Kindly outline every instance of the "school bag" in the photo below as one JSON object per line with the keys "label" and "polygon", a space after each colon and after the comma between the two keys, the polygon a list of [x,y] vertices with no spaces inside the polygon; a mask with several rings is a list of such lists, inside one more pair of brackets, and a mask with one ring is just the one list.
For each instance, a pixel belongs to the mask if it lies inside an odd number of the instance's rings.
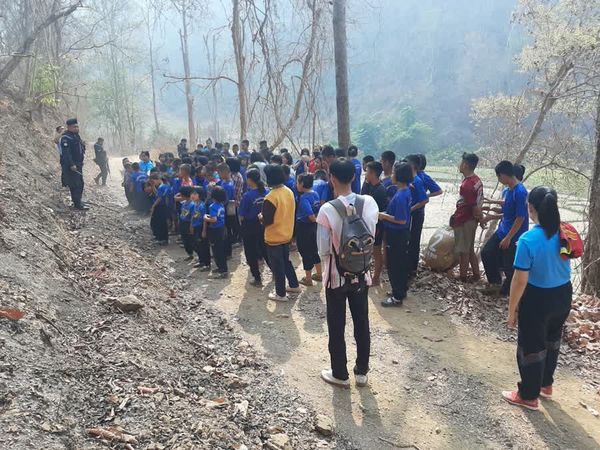
{"label": "school bag", "polygon": [[582,257],[584,248],[584,243],[579,233],[570,223],[562,222],[559,229],[560,251],[560,255],[563,260],[576,259]]}
{"label": "school bag", "polygon": [[339,252],[336,252],[334,247],[334,253],[338,270],[341,276],[347,279],[363,276],[369,269],[371,262],[373,251],[373,247],[375,240],[362,216],[364,201],[363,196],[356,196],[353,212],[349,215],[347,209],[342,201],[338,199],[333,200],[330,202],[342,219],[342,226],[340,236]]}

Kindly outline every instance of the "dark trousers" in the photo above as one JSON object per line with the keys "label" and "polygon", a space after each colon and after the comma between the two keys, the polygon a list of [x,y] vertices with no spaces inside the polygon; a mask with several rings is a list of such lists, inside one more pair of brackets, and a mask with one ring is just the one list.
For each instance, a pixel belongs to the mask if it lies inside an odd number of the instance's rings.
{"label": "dark trousers", "polygon": [[124,189],[125,195],[129,206],[133,206],[133,193],[130,191],[128,186],[126,185],[125,184]]}
{"label": "dark trousers", "polygon": [[354,368],[354,374],[366,375],[369,370],[370,340],[370,334],[368,312],[368,288],[364,282],[355,284],[348,284],[336,289],[326,288],[327,321],[329,338],[328,345],[333,376],[339,379],[345,380],[349,378],[347,367],[347,358],[345,338],[346,312],[346,301],[348,301],[353,323],[354,334],[357,350],[357,355]]}
{"label": "dark trousers", "polygon": [[317,239],[317,223],[309,223],[298,221],[296,224],[296,241],[299,252],[302,258],[304,271],[309,271],[313,269],[315,265],[321,262],[318,252]]}
{"label": "dark trousers", "polygon": [[411,213],[410,239],[409,244],[409,273],[417,271],[420,258],[420,250],[421,238],[425,215],[424,209],[423,208]]}
{"label": "dark trousers", "polygon": [[237,229],[236,224],[238,220],[237,215],[227,215],[225,218],[225,227],[226,229],[225,246],[226,257],[232,257],[232,245],[237,239]]}
{"label": "dark trousers", "polygon": [[385,233],[386,251],[386,258],[387,266],[393,297],[398,300],[402,300],[406,297],[409,271],[410,269],[409,253],[410,229],[396,230],[386,229]]}
{"label": "dark trousers", "polygon": [[77,166],[75,172],[68,167],[62,167],[62,174],[63,184],[69,187],[73,206],[78,207],[82,206],[82,197],[84,189],[84,181],[82,173],[82,166]]}
{"label": "dark trousers", "polygon": [[[516,250],[516,245],[513,241],[506,250],[500,249],[499,245],[501,240],[496,233],[487,241],[481,252],[481,258],[486,274],[487,279],[490,284],[502,284],[501,292],[505,295],[509,294],[514,270],[513,266]],[[502,280],[501,270],[505,275],[504,283]]]}
{"label": "dark trousers", "polygon": [[266,254],[266,248],[264,240],[264,230],[261,224],[258,220],[245,220],[241,229],[245,256],[252,275],[257,280],[261,280],[261,274],[259,268],[259,261],[262,259],[267,259]]}
{"label": "dark trousers", "polygon": [[152,231],[155,237],[159,241],[163,241],[168,242],[168,208],[164,205],[160,205],[155,208],[153,213],[151,217],[151,221],[150,223]]}
{"label": "dark trousers", "polygon": [[226,231],[224,226],[219,228],[208,228],[208,237],[211,245],[212,255],[215,261],[217,268],[218,272],[227,274],[228,270],[226,258],[225,247]]}
{"label": "dark trousers", "polygon": [[521,380],[519,384],[519,395],[526,400],[538,399],[541,387],[551,386],[554,381],[554,374],[558,359],[563,326],[570,312],[572,296],[572,286],[570,282],[560,287],[545,289],[528,285],[521,300],[518,313],[518,338],[517,359]]}
{"label": "dark trousers", "polygon": [[103,162],[105,163],[100,163],[98,164],[100,171],[100,172],[95,178],[95,182],[98,183],[101,178],[102,182],[102,185],[105,186],[106,184],[107,179],[108,175],[108,162]]}
{"label": "dark trousers", "polygon": [[191,222],[180,221],[179,226],[179,230],[183,245],[185,250],[188,255],[193,255],[194,249],[194,237],[190,230],[191,226]]}
{"label": "dark trousers", "polygon": [[202,238],[202,226],[194,228],[194,249],[198,257],[198,262],[204,266],[211,266],[210,243],[208,238]]}
{"label": "dark trousers", "polygon": [[286,296],[286,277],[290,287],[294,288],[299,287],[299,285],[295,270],[289,258],[289,242],[288,244],[274,245],[266,245],[268,259],[273,275],[277,295],[282,296]]}

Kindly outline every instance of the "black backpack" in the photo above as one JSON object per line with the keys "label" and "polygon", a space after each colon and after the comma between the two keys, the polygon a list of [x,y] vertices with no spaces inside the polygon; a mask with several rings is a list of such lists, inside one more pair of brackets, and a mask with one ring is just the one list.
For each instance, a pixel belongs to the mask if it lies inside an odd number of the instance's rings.
{"label": "black backpack", "polygon": [[347,279],[350,278],[363,277],[370,267],[373,252],[373,248],[375,240],[362,216],[364,203],[364,197],[357,195],[352,214],[348,214],[347,209],[342,201],[338,199],[333,200],[330,202],[342,219],[342,227],[340,235],[339,253],[334,250],[337,268],[341,276]]}

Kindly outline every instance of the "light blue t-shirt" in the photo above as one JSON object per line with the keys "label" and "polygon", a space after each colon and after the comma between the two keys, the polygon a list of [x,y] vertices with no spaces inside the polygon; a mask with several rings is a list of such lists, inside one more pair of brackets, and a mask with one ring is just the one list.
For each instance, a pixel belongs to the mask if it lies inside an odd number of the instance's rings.
{"label": "light blue t-shirt", "polygon": [[518,240],[514,264],[515,269],[529,272],[529,276],[528,283],[539,288],[554,288],[567,284],[571,278],[570,260],[563,260],[560,256],[560,242],[558,233],[548,239],[542,227],[536,224],[532,229],[524,233]]}

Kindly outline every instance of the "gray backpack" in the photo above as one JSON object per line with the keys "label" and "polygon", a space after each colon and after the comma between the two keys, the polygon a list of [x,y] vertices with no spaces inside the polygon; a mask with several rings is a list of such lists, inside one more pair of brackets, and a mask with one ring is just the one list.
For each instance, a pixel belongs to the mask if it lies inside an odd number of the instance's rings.
{"label": "gray backpack", "polygon": [[364,276],[370,267],[373,252],[373,248],[375,240],[362,216],[364,203],[364,197],[357,195],[353,209],[353,213],[349,215],[343,202],[338,199],[333,200],[330,202],[342,219],[342,227],[340,237],[339,253],[334,250],[337,268],[341,276],[345,278],[352,278]]}

